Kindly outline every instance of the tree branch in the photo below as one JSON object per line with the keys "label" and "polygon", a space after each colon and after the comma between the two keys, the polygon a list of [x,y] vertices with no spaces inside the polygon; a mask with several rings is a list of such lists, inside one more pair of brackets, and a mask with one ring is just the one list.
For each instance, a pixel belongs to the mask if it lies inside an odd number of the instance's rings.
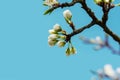
{"label": "tree branch", "polygon": [[70,7],[76,4],[76,3],[80,3],[82,6],[82,7],[86,12],[92,19],[92,22],[89,24],[79,29],[75,30],[73,28],[74,31],[70,34],[66,35],[68,36],[68,39],[66,41],[70,40],[71,37],[83,31],[88,28],[92,27],[94,24],[98,24],[104,31],[105,32],[108,34],[116,41],[120,44],[120,37],[114,33],[107,27],[106,23],[108,19],[108,16],[110,9],[114,7],[114,5],[112,4],[108,4],[110,5],[105,6],[105,4],[102,6],[101,6],[103,10],[103,14],[101,22],[97,17],[96,17],[94,13],[91,9],[91,8],[88,7],[86,3],[86,0],[72,0],[72,2],[68,3],[66,2],[61,4],[55,5],[51,8],[49,9],[53,11],[54,10],[58,8]]}
{"label": "tree branch", "polygon": [[87,6],[86,1],[87,0],[84,0],[80,2],[82,6],[82,7],[87,13],[94,21],[98,21],[98,20],[93,11]]}
{"label": "tree branch", "polygon": [[75,4],[80,2],[82,0],[73,0],[72,2],[68,3],[67,2],[53,6],[53,7],[49,9],[52,10],[52,11],[58,8],[70,7],[71,6],[75,5]]}
{"label": "tree branch", "polygon": [[107,25],[106,25],[101,22],[98,23],[98,24],[104,31],[105,32],[108,34],[116,41],[120,44],[120,37],[114,33],[109,29]]}
{"label": "tree branch", "polygon": [[67,35],[67,37],[66,41],[69,41],[71,38],[73,36],[80,33],[88,28],[93,27],[93,26],[95,23],[93,20],[92,22],[85,26],[84,26],[81,28],[75,30],[71,33]]}
{"label": "tree branch", "polygon": [[113,4],[109,3],[110,4],[104,3],[101,5],[103,13],[102,20],[103,24],[107,24],[106,23],[108,19],[108,14],[111,9],[115,7]]}

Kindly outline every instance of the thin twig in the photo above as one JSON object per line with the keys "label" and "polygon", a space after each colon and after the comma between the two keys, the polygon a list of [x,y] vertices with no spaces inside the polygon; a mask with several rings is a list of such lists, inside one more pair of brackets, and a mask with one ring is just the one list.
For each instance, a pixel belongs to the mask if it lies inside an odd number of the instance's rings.
{"label": "thin twig", "polygon": [[71,33],[67,35],[67,40],[65,41],[69,41],[71,37],[75,35],[80,33],[88,28],[93,27],[93,25],[96,23],[93,21],[87,25],[75,30]]}

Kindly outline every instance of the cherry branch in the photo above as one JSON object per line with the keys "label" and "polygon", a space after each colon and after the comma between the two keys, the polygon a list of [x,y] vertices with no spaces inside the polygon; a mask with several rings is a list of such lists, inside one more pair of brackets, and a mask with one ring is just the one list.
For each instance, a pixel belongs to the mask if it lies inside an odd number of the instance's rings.
{"label": "cherry branch", "polygon": [[[108,34],[116,41],[120,44],[120,37],[113,32],[107,27],[109,26],[106,26],[106,23],[108,19],[108,14],[111,8],[112,9],[114,6],[112,4],[108,6],[110,7],[107,9],[106,9],[103,4],[103,14],[104,12],[102,19],[102,21],[99,21],[95,15],[93,11],[92,13],[92,10],[87,6],[86,1],[87,0],[84,0],[80,2],[82,6],[82,7],[93,20],[94,22],[95,20],[95,24],[97,24]],[[82,31],[78,32],[77,33],[77,34],[81,32]],[[73,33],[75,33],[76,34],[75,30]],[[79,30],[78,29],[78,31],[79,31]]]}
{"label": "cherry branch", "polygon": [[73,32],[67,35],[70,37],[71,37],[82,32],[83,31],[91,27],[94,27],[92,26],[96,23],[93,21],[89,23],[89,24],[78,29],[73,31]]}

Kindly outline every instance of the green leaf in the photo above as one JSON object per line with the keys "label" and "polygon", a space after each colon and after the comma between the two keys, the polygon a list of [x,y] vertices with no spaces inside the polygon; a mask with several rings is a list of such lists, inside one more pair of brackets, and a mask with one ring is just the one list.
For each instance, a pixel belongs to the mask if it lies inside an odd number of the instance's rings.
{"label": "green leaf", "polygon": [[54,9],[51,8],[47,10],[44,12],[44,15],[51,14],[52,13]]}

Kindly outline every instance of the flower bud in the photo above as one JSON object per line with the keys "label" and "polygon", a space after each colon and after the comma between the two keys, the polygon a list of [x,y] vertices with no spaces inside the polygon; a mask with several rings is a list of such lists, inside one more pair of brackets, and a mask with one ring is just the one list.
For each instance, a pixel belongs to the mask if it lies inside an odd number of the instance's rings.
{"label": "flower bud", "polygon": [[58,34],[53,34],[49,35],[48,39],[55,40],[59,37]]}
{"label": "flower bud", "polygon": [[56,40],[48,39],[48,43],[50,46],[54,46],[58,41],[59,40]]}
{"label": "flower bud", "polygon": [[69,56],[71,52],[70,53],[70,49],[69,46],[66,50],[66,56]]}
{"label": "flower bud", "polygon": [[66,21],[69,23],[71,22],[72,14],[70,10],[65,10],[63,13],[63,15]]}
{"label": "flower bud", "polygon": [[73,46],[70,48],[70,52],[73,54],[77,53],[76,52],[76,50]]}
{"label": "flower bud", "polygon": [[65,34],[64,36],[63,34],[61,37],[60,35],[60,39],[65,40],[66,38]]}
{"label": "flower bud", "polygon": [[50,32],[48,33],[53,34],[57,34],[57,32],[53,29],[52,29],[48,31]]}
{"label": "flower bud", "polygon": [[45,0],[43,4],[43,5],[52,7],[53,5],[58,4],[60,3],[56,0]]}
{"label": "flower bud", "polygon": [[66,43],[65,41],[58,41],[57,45],[60,47],[64,47]]}
{"label": "flower bud", "polygon": [[60,32],[62,29],[59,24],[55,24],[53,27],[53,28],[56,32]]}

